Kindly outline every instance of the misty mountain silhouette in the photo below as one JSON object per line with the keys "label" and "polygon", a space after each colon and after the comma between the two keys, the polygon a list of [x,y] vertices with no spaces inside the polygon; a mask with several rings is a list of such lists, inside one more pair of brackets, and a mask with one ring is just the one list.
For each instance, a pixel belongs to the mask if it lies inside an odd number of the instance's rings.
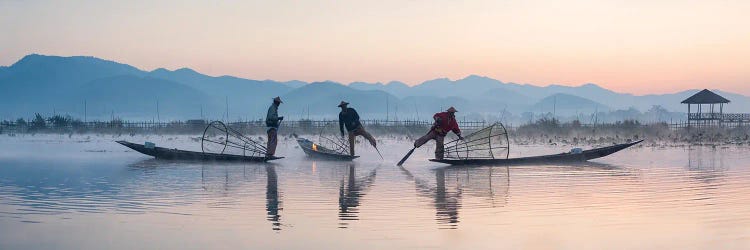
{"label": "misty mountain silhouette", "polygon": [[338,113],[340,109],[337,106],[343,99],[350,103],[350,107],[355,108],[360,113],[385,114],[387,100],[393,103],[399,101],[396,97],[383,91],[375,90],[359,90],[333,82],[315,82],[296,89],[282,96],[285,104],[282,108],[291,107],[291,109],[302,107],[305,111],[309,110],[311,114],[322,114],[329,118],[338,118]]}
{"label": "misty mountain silhouette", "polygon": [[[151,77],[141,77],[130,75],[123,75],[97,79],[82,86],[74,95],[77,100],[87,99],[88,109],[91,113],[116,111],[123,116],[144,119],[157,119],[156,102],[159,101],[159,113],[165,118],[174,116],[193,117],[200,117],[201,109],[216,110],[223,106],[205,93],[185,85],[173,81]],[[94,96],[98,98],[89,98]]]}
{"label": "misty mountain silhouette", "polygon": [[557,93],[544,98],[535,104],[533,106],[532,110],[541,113],[553,113],[561,115],[574,115],[578,113],[584,113],[588,114],[593,112],[609,110],[610,108],[600,103],[584,98],[573,95]]}
{"label": "misty mountain silhouette", "polygon": [[[527,84],[505,83],[488,77],[473,75],[457,80],[438,78],[410,87],[401,82],[393,81],[386,84],[357,82],[346,85],[334,82],[309,83],[301,81],[252,80],[230,76],[209,76],[187,68],[174,70],[160,69],[145,71],[129,65],[87,56],[60,57],[32,54],[7,67],[0,67],[0,118],[11,119],[30,116],[37,112],[44,114],[59,113],[83,117],[85,101],[88,105],[87,112],[89,117],[108,118],[111,113],[127,119],[150,119],[155,117],[157,100],[162,120],[199,118],[202,112],[205,119],[219,119],[226,117],[228,108],[230,119],[262,119],[272,97],[281,96],[285,103],[279,111],[290,118],[310,116],[335,118],[338,112],[337,103],[346,99],[362,114],[370,118],[396,117],[428,119],[433,113],[454,105],[460,110],[460,117],[475,114],[497,114],[506,111],[516,114],[527,112],[551,112],[553,104],[558,113],[604,111],[634,107],[644,112],[654,105],[660,105],[672,111],[684,111],[685,107],[678,102],[698,91],[688,90],[672,94],[639,96],[614,92],[591,83],[578,86],[551,85],[542,87]],[[733,101],[724,108],[728,112],[748,112],[743,108],[750,107],[750,97],[718,90],[716,92]]]}
{"label": "misty mountain silhouette", "polygon": [[402,82],[392,81],[386,84],[380,83],[352,82],[348,86],[355,89],[364,90],[381,90],[389,93],[397,97],[402,98],[408,96],[411,90],[409,86]]}

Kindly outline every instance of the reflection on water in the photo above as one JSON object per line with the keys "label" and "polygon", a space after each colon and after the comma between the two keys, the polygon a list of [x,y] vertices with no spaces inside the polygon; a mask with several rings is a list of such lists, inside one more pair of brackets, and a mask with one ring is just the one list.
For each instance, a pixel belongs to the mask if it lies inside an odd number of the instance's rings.
{"label": "reflection on water", "polygon": [[[255,246],[262,248],[316,248],[334,245],[350,248],[464,248],[496,245],[501,242],[510,248],[548,248],[538,242],[556,242],[552,247],[575,248],[583,243],[595,249],[614,245],[626,248],[642,248],[635,242],[621,240],[637,238],[670,248],[698,248],[730,246],[744,248],[750,242],[750,167],[746,149],[697,147],[688,149],[636,149],[610,157],[606,163],[554,166],[487,166],[449,167],[420,160],[429,156],[429,151],[415,153],[415,162],[402,167],[364,157],[354,162],[313,161],[302,156],[289,158],[272,164],[253,164],[165,161],[134,157],[127,152],[98,155],[82,160],[0,158],[0,231],[33,233],[56,244],[54,248],[76,249],[82,239],[116,248],[133,248],[125,238],[148,243],[156,235],[164,235],[158,248],[211,248],[220,244],[232,248]],[[24,240],[13,233],[0,236],[0,248],[50,248],[39,242]],[[121,240],[108,234],[129,235]]]}
{"label": "reflection on water", "polygon": [[[266,219],[271,222],[272,230],[281,230],[281,212],[283,209],[281,200],[282,196],[279,191],[278,186],[278,177],[275,166],[271,164],[249,165],[242,165],[242,179],[235,180],[236,183],[230,183],[230,168],[237,167],[232,165],[220,167],[221,178],[217,178],[216,169],[212,169],[213,166],[205,165],[201,165],[201,183],[203,191],[217,192],[226,196],[230,196],[241,191],[230,190],[230,187],[235,185],[239,188],[245,188],[240,183],[247,183],[260,182],[259,176],[265,175],[265,201]],[[220,182],[221,187],[218,189],[215,188],[216,181]],[[224,202],[223,205],[230,205],[231,203]],[[159,161],[157,160],[148,160],[151,161]]]}
{"label": "reflection on water", "polygon": [[687,169],[693,173],[692,177],[705,183],[720,182],[721,178],[725,175],[725,171],[729,170],[727,165],[726,167],[723,160],[728,157],[724,155],[728,153],[726,150],[717,150],[716,148],[700,147],[688,149],[688,159]]}
{"label": "reflection on water", "polygon": [[339,221],[340,219],[339,228],[346,228],[349,220],[358,220],[358,211],[357,207],[360,206],[360,199],[364,196],[374,183],[378,167],[371,171],[364,177],[357,178],[356,173],[356,168],[354,163],[349,163],[349,165],[345,172],[346,173],[341,180],[339,191]]}
{"label": "reflection on water", "polygon": [[461,186],[455,186],[455,191],[446,191],[445,176],[445,170],[440,169],[435,171],[436,187],[434,196],[435,198],[435,204],[437,219],[438,223],[454,226],[459,222],[458,217],[458,209],[460,208],[461,190]]}
{"label": "reflection on water", "polygon": [[274,166],[270,165],[266,165],[265,169],[267,177],[266,194],[266,207],[268,214],[267,219],[272,222],[273,230],[280,230],[280,218],[281,216],[279,212],[282,209],[278,189],[278,178]]}
{"label": "reflection on water", "polygon": [[436,219],[439,224],[447,224],[450,228],[454,228],[459,221],[458,218],[458,210],[460,207],[460,198],[461,192],[460,187],[456,186],[456,191],[446,191],[445,176],[445,169],[439,169],[435,171],[435,187],[431,187],[426,181],[416,177],[404,167],[400,167],[400,168],[408,178],[414,182],[419,194],[425,197],[432,198],[436,211]]}
{"label": "reflection on water", "polygon": [[[456,229],[459,222],[459,211],[461,208],[461,200],[466,186],[469,195],[487,198],[488,203],[491,207],[500,206],[496,201],[496,197],[502,197],[502,204],[507,202],[510,181],[509,168],[503,167],[477,167],[455,168],[438,168],[434,170],[434,187],[426,180],[417,177],[404,167],[400,166],[400,170],[409,180],[414,182],[415,186],[419,195],[432,199],[432,202],[436,211],[436,220],[441,229]],[[504,175],[493,175],[493,170],[497,168],[502,168]],[[503,178],[499,182],[497,178]]]}

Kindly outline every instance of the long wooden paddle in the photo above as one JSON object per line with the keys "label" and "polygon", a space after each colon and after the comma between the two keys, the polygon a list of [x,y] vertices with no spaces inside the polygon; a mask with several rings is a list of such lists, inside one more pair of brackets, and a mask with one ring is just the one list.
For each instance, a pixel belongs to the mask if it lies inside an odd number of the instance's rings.
{"label": "long wooden paddle", "polygon": [[397,166],[402,166],[402,165],[410,156],[414,151],[416,148],[417,147],[413,147],[412,149],[408,151],[408,152],[397,164]]}
{"label": "long wooden paddle", "polygon": [[373,147],[375,148],[377,153],[378,153],[381,158],[381,160],[385,160],[384,159],[381,153],[380,153],[378,148],[377,147]]}

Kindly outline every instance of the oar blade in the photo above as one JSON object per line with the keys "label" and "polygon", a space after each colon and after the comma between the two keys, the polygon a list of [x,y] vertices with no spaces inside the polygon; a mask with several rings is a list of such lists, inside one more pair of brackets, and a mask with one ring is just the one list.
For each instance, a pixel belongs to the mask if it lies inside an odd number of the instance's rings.
{"label": "oar blade", "polygon": [[397,164],[397,166],[402,166],[403,164],[410,156],[414,151],[417,148],[412,148]]}

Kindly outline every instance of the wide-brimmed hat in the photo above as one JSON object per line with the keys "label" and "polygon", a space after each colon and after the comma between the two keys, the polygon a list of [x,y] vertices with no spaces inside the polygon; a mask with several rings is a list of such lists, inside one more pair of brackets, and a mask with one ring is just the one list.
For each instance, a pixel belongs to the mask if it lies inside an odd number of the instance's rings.
{"label": "wide-brimmed hat", "polygon": [[273,98],[273,101],[276,101],[280,103],[284,103],[283,102],[280,97],[276,96],[278,97]]}
{"label": "wide-brimmed hat", "polygon": [[340,101],[342,102],[336,107],[342,107],[348,105],[349,103],[344,101]]}
{"label": "wide-brimmed hat", "polygon": [[449,112],[453,113],[458,112],[454,107],[451,107],[447,109],[447,112]]}

